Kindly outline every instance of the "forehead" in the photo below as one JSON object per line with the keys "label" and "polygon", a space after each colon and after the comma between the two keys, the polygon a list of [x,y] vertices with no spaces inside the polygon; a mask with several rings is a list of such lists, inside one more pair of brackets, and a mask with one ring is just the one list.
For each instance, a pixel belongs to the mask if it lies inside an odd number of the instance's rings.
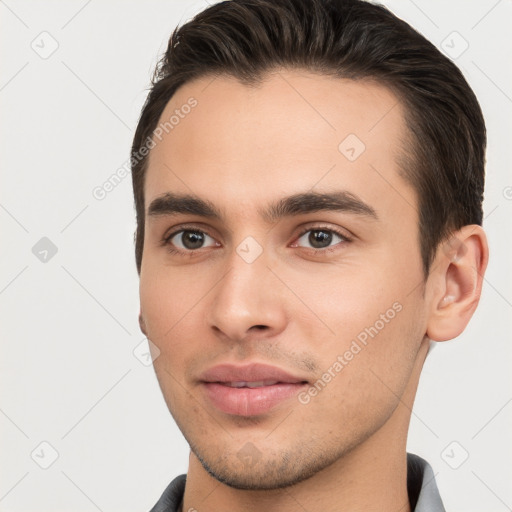
{"label": "forehead", "polygon": [[192,193],[223,205],[233,203],[249,206],[294,193],[346,188],[371,204],[376,202],[385,209],[396,205],[397,199],[408,204],[407,215],[411,217],[410,206],[415,202],[414,193],[398,172],[398,159],[406,143],[407,134],[402,104],[388,88],[373,81],[341,79],[299,70],[282,70],[269,73],[258,86],[248,86],[229,76],[204,77],[186,84],[177,91],[160,117],[161,134],[154,138],[155,145],[151,151],[145,185],[145,208],[153,199],[166,191]]}

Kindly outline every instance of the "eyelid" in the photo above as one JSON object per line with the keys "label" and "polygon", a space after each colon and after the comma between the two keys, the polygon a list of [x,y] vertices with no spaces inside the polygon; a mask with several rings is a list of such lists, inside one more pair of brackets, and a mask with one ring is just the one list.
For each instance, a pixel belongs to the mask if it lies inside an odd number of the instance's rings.
{"label": "eyelid", "polygon": [[[184,229],[186,230],[180,230],[176,232],[168,237],[169,243],[170,244],[172,243],[173,247],[180,251],[185,252],[197,252],[201,250],[206,248],[218,246],[218,242],[212,237],[206,233],[202,232],[203,231]],[[193,233],[197,233],[201,234],[206,245],[204,245],[196,249],[189,249],[186,247],[182,247],[183,243],[183,240],[180,241],[180,236],[183,237],[184,232]],[[210,239],[210,242],[209,242],[205,239]],[[173,239],[178,239],[174,241]]]}
{"label": "eyelid", "polygon": [[320,223],[317,225],[310,225],[303,227],[301,231],[293,237],[294,243],[305,234],[311,231],[326,231],[334,233],[345,241],[350,242],[356,237],[349,230],[335,226],[328,225],[324,223]]}
{"label": "eyelid", "polygon": [[183,231],[194,231],[202,233],[216,240],[216,242],[218,237],[210,232],[209,228],[202,227],[197,223],[185,223],[174,226],[165,232],[162,237],[161,241],[162,245],[166,245],[175,235]]}
{"label": "eyelid", "polygon": [[[207,229],[201,228],[196,224],[180,224],[166,231],[160,241],[160,245],[170,254],[193,258],[205,253],[204,249],[218,248],[222,245],[217,239],[217,237],[209,233]],[[184,231],[188,231],[199,232],[211,238],[216,244],[208,246],[192,250],[193,249],[185,249],[175,246],[171,241],[173,237]]]}
{"label": "eyelid", "polygon": [[[172,238],[182,231],[196,231],[204,234],[212,238],[216,243],[216,248],[222,245],[218,240],[217,235],[211,234],[209,227],[201,227],[199,223],[184,223],[174,226],[165,232],[160,242],[162,246],[167,248],[171,252],[191,255],[194,253],[200,252],[202,248],[194,250],[185,250],[173,246],[170,242]],[[319,222],[312,225],[310,224],[302,227],[301,231],[293,237],[292,247],[298,247],[297,242],[302,236],[311,231],[320,230],[331,232],[335,234],[341,238],[344,243],[351,242],[357,237],[348,229]],[[341,244],[341,241],[331,246],[321,249],[301,247],[303,249],[318,252],[324,252],[332,250],[337,246]]]}

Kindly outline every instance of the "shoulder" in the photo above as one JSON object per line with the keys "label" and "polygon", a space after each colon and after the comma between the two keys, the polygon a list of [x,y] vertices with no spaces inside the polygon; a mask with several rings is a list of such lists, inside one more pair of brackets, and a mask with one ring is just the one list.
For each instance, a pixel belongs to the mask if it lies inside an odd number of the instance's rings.
{"label": "shoulder", "polygon": [[415,454],[407,453],[407,485],[411,509],[415,512],[445,512],[445,510],[437,486],[432,468],[428,462]]}
{"label": "shoulder", "polygon": [[164,491],[160,498],[150,511],[151,512],[178,512],[178,510],[182,500],[184,492],[186,480],[186,474],[182,474],[173,479]]}

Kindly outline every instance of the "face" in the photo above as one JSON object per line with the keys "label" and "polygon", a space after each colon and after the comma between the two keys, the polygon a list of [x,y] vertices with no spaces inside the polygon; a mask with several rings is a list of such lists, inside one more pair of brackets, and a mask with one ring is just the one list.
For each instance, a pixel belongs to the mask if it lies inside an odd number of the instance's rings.
{"label": "face", "polygon": [[233,487],[260,489],[280,487],[308,478],[367,441],[389,420],[408,386],[426,330],[426,312],[415,193],[399,174],[397,162],[405,140],[404,112],[396,97],[383,86],[368,82],[336,79],[299,71],[284,70],[268,75],[260,87],[250,88],[229,77],[205,78],[184,85],[169,102],[161,118],[162,123],[175,116],[173,126],[154,140],[145,183],[146,222],[140,284],[141,314],[155,355],[154,366],[166,403],[196,457],[211,475]]}

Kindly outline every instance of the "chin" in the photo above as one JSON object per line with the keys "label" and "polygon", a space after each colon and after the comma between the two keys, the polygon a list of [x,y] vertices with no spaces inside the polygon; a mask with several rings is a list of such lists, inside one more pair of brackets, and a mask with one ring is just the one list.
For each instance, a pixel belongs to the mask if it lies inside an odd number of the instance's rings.
{"label": "chin", "polygon": [[211,458],[205,456],[192,449],[195,455],[207,473],[218,481],[232,488],[242,490],[275,490],[290,487],[308,479],[334,462],[328,456],[317,454],[314,460],[305,460],[303,454],[295,453],[283,453],[275,456],[274,460],[265,459],[264,453],[259,461],[248,460],[244,461],[235,456],[236,461],[224,455],[212,462]]}

